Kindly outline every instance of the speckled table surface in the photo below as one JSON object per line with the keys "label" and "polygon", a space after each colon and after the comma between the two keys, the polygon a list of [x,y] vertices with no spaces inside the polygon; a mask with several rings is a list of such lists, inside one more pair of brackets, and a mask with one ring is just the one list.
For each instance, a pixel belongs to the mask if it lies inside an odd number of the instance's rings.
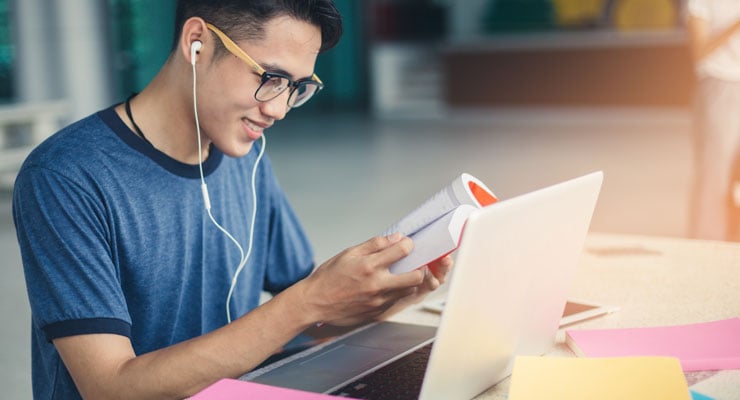
{"label": "speckled table surface", "polygon": [[[736,317],[740,317],[740,243],[717,242],[658,237],[591,233],[586,242],[575,281],[572,286],[571,297],[618,307],[619,311],[570,325],[566,329],[617,328],[688,324]],[[687,381],[692,390],[719,400],[740,400],[740,370],[704,371],[686,373]],[[439,316],[416,307],[408,309],[394,318],[399,321],[432,324],[438,323]],[[506,399],[510,380],[506,379],[479,396],[478,399]],[[564,329],[560,329],[557,336],[557,344],[545,355],[550,356],[575,356],[564,343]],[[444,296],[443,291],[434,296]]]}

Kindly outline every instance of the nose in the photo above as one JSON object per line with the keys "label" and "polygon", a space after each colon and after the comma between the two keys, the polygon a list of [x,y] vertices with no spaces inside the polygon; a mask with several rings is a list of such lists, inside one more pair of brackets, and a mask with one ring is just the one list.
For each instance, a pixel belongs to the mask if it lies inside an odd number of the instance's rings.
{"label": "nose", "polygon": [[290,90],[286,90],[278,96],[268,101],[262,102],[260,105],[260,109],[263,114],[268,117],[275,120],[282,120],[290,109],[287,103],[290,95]]}

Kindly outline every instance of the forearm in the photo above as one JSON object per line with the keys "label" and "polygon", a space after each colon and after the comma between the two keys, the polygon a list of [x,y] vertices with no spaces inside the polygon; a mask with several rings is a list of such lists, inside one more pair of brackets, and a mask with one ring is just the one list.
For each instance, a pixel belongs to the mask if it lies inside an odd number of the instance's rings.
{"label": "forearm", "polygon": [[[87,340],[84,345],[102,349],[82,357],[79,356],[79,347],[65,347],[63,343],[56,343],[83,397],[88,398],[148,399],[167,399],[188,397],[218,380],[227,377],[235,378],[249,371],[278,350],[287,342],[313,323],[306,313],[295,306],[297,293],[290,289],[229,325],[202,336],[162,349],[135,357],[132,351],[128,354],[111,348],[120,349],[119,345],[109,346],[110,342],[103,343],[98,341],[111,338],[73,337],[61,340]],[[116,338],[130,344],[128,339],[120,336]]]}
{"label": "forearm", "polygon": [[298,334],[315,323],[356,324],[377,317],[400,300],[417,293],[417,287],[424,282],[424,274],[418,270],[396,276],[388,271],[388,265],[409,254],[413,246],[410,240],[397,235],[390,237],[376,237],[342,252],[325,263],[305,279],[293,285],[268,302],[228,325],[205,335],[153,352],[136,356],[128,338],[116,335],[81,335],[58,339],[54,343],[84,398],[127,399],[158,399],[181,398],[190,396],[221,378],[236,377],[248,372]]}
{"label": "forearm", "polygon": [[736,22],[717,34],[710,35],[708,25],[708,21],[694,17],[689,18],[689,31],[692,56],[695,62],[699,62],[710,55],[719,48],[725,44],[735,35],[740,33],[740,20],[737,20]]}
{"label": "forearm", "polygon": [[[148,354],[130,361],[132,376],[131,382],[141,382],[141,378],[145,379],[141,389],[145,391],[153,387],[163,387],[163,383],[172,386],[162,393],[176,397],[193,394],[219,379],[227,377],[235,378],[240,376],[257,366],[268,357],[278,351],[291,339],[310,326],[311,322],[295,311],[294,303],[286,300],[292,293],[288,292],[283,296],[278,296],[253,311],[222,328],[205,335],[157,352]],[[159,371],[161,376],[155,376],[152,371]]]}

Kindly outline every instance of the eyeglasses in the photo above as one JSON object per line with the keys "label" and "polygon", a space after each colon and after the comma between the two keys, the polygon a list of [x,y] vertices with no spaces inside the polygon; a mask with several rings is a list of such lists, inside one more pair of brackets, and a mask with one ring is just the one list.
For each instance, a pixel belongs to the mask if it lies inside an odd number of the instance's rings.
{"label": "eyeglasses", "polygon": [[267,72],[256,62],[248,55],[232,40],[214,25],[207,23],[207,27],[217,35],[228,51],[241,60],[248,64],[254,73],[261,77],[261,83],[254,95],[256,100],[262,102],[269,101],[277,97],[290,88],[290,93],[287,105],[292,108],[296,108],[304,104],[324,87],[323,83],[315,73],[311,78],[303,79],[295,81],[283,74]]}

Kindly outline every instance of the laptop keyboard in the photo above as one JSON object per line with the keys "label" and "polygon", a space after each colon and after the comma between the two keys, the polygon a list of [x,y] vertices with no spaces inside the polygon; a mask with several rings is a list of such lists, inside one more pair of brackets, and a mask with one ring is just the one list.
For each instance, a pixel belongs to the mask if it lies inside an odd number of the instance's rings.
{"label": "laptop keyboard", "polygon": [[377,400],[418,400],[422,383],[432,346],[431,343],[365,376],[360,378],[333,392],[332,394],[343,397],[350,397],[358,399]]}

